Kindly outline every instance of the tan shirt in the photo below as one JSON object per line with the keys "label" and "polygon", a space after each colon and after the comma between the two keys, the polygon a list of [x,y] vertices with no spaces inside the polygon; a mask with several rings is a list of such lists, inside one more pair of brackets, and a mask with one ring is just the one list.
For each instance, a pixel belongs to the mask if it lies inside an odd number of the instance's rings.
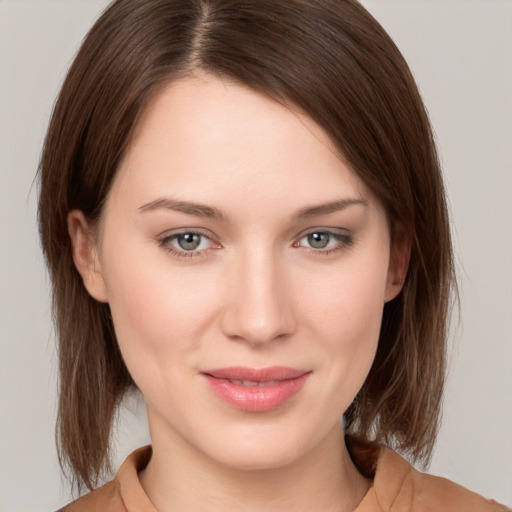
{"label": "tan shirt", "polygon": [[[421,473],[394,451],[386,447],[349,441],[350,451],[356,465],[364,475],[373,478],[373,484],[364,498],[354,512],[510,512],[512,511],[492,500],[488,500],[446,479]],[[138,474],[147,464],[151,457],[151,446],[146,446],[135,451],[128,457],[119,470],[114,480],[95,490],[63,508],[58,512],[157,512],[144,491],[139,481]]]}

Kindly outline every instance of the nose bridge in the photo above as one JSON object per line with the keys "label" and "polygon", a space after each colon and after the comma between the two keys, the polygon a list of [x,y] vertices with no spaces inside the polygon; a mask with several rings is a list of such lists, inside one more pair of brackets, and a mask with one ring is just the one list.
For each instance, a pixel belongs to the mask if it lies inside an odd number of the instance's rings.
{"label": "nose bridge", "polygon": [[231,271],[230,280],[232,285],[230,289],[231,293],[223,318],[223,330],[229,336],[244,340],[252,344],[262,344],[292,333],[295,328],[292,299],[289,294],[290,290],[286,282],[286,273],[279,255],[271,248],[260,247],[259,249],[246,251],[237,260]]}

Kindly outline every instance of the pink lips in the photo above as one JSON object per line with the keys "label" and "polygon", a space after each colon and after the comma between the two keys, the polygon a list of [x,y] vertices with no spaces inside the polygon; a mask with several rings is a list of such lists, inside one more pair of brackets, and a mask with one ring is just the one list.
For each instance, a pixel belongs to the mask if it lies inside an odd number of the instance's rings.
{"label": "pink lips", "polygon": [[275,366],[261,369],[255,369],[240,367],[233,367],[206,371],[202,373],[214,393],[234,408],[250,412],[262,412],[274,410],[282,405],[290,398],[301,390],[311,372],[292,368]]}

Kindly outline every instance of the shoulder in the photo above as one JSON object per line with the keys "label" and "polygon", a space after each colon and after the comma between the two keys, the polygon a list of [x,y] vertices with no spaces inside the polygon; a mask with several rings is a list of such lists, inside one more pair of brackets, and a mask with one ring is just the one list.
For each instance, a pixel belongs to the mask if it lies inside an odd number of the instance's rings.
{"label": "shoulder", "polygon": [[407,511],[428,512],[432,511],[455,512],[463,511],[468,512],[505,512],[510,510],[494,501],[485,498],[447,479],[430,475],[420,472],[398,454],[387,448],[382,448],[379,458],[375,480],[375,491],[380,502],[386,505],[383,510],[397,512]]}
{"label": "shoulder", "polygon": [[57,511],[58,512],[126,512],[119,490],[118,486],[115,480],[107,483],[101,487],[81,497]]}
{"label": "shoulder", "polygon": [[126,512],[129,510],[136,510],[142,512],[156,512],[146,495],[139,481],[138,474],[147,464],[151,457],[152,451],[150,446],[145,446],[135,451],[129,455],[118,471],[115,479],[85,495],[56,512]]}
{"label": "shoulder", "polygon": [[448,512],[512,512],[510,509],[492,500],[488,500],[481,496],[447,479],[426,474],[419,471],[397,453],[387,447],[350,440],[350,451],[356,465],[363,473],[373,478],[373,486],[356,512],[435,512],[439,511]]}
{"label": "shoulder", "polygon": [[493,500],[489,500],[447,479],[424,474],[414,469],[412,469],[408,477],[404,483],[404,493],[410,497],[410,499],[418,509],[427,511],[434,510],[456,511],[463,510],[469,512],[505,512],[511,510]]}

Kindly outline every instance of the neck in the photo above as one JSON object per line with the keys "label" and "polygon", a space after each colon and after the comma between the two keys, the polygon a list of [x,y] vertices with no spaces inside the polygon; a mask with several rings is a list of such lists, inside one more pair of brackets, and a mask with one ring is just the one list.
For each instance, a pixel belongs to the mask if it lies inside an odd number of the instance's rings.
{"label": "neck", "polygon": [[345,444],[341,428],[336,428],[317,446],[305,455],[291,463],[279,468],[248,470],[226,466],[193,449],[186,443],[152,435],[153,443],[153,458],[140,476],[141,483],[148,496],[159,512],[201,510],[205,512],[227,512],[243,510],[248,512],[264,510],[268,512],[290,510],[297,512],[308,512],[320,510],[327,512],[352,512],[363,498],[369,487],[369,483],[357,470],[353,464]]}

